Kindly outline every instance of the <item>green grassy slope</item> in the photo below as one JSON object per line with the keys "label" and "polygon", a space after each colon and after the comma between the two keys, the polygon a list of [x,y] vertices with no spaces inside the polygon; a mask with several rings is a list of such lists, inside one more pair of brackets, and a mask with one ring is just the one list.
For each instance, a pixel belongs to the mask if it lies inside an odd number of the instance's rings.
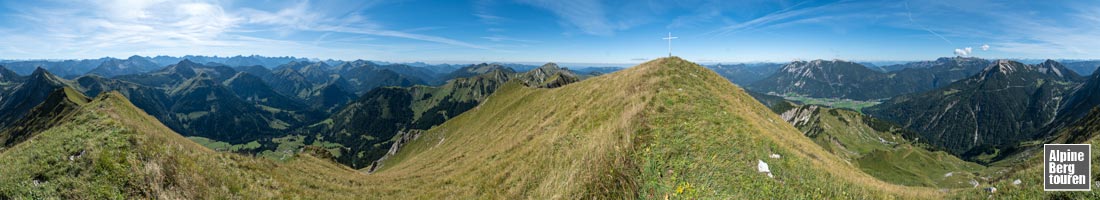
{"label": "green grassy slope", "polygon": [[[512,198],[522,196],[569,199],[586,197],[695,198],[889,198],[935,198],[942,194],[930,188],[902,187],[877,180],[822,149],[740,89],[709,70],[677,58],[651,61],[632,68],[554,89],[532,89],[511,82],[476,108],[420,135],[388,162],[385,167],[371,176],[404,181],[386,185],[403,195],[414,194],[419,198],[448,197]],[[774,180],[756,171],[757,160],[766,160],[775,176]],[[779,159],[768,158],[772,153],[782,155]]]}
{"label": "green grassy slope", "polygon": [[829,152],[857,165],[861,169],[871,175],[888,182],[905,185],[922,186],[942,188],[950,188],[973,187],[968,182],[978,178],[973,174],[984,169],[982,165],[964,161],[943,151],[930,151],[927,144],[911,142],[917,134],[903,129],[893,124],[863,115],[852,110],[829,108],[813,105],[794,106],[772,106],[788,108],[783,110],[777,110],[782,118],[801,130],[806,136]]}
{"label": "green grassy slope", "polygon": [[[114,92],[96,98],[62,123],[0,153],[0,198],[85,198],[286,199],[304,198],[325,199],[500,198],[573,199],[589,197],[603,199],[625,198],[778,199],[803,198],[941,198],[944,194],[932,188],[897,186],[877,180],[821,148],[741,90],[711,71],[677,58],[658,59],[626,70],[553,89],[525,87],[515,81],[509,82],[479,106],[416,137],[380,171],[369,175],[303,153],[281,162],[211,151],[173,132]],[[759,159],[769,163],[774,179],[755,171]],[[783,158],[769,158],[769,154],[780,154]]]}
{"label": "green grassy slope", "polygon": [[311,156],[302,155],[281,165],[268,160],[214,152],[188,140],[164,126],[131,104],[120,94],[111,91],[80,107],[80,111],[65,117],[62,122],[30,139],[0,152],[0,185],[0,199],[33,199],[50,198],[73,199],[120,199],[143,198],[178,199],[215,199],[318,198],[330,196],[346,199],[356,198],[351,186],[362,185],[351,177],[360,178],[355,171],[333,163],[319,160]]}

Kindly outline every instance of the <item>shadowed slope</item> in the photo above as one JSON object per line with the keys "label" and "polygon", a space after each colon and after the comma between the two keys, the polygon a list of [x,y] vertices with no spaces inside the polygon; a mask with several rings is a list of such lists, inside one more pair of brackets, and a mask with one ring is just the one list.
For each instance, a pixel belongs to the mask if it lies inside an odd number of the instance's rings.
{"label": "shadowed slope", "polygon": [[62,122],[61,120],[66,116],[78,110],[80,105],[87,103],[89,99],[75,90],[68,87],[65,87],[51,92],[44,102],[40,104],[28,112],[25,117],[14,123],[16,126],[9,127],[0,131],[0,149],[8,147],[26,140],[33,137],[34,133],[40,132]]}
{"label": "shadowed slope", "polygon": [[53,75],[45,69],[41,68],[37,68],[30,76],[24,78],[23,82],[6,93],[0,94],[0,129],[6,128],[13,123],[23,118],[29,111],[42,102],[46,100],[50,93],[68,85],[65,80]]}

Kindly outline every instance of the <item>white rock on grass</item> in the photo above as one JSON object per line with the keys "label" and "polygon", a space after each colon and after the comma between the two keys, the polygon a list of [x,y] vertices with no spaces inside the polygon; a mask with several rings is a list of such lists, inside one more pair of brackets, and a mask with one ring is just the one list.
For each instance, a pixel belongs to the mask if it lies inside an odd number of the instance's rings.
{"label": "white rock on grass", "polygon": [[977,188],[980,185],[978,181],[974,180],[970,180],[969,183],[973,185],[973,187]]}
{"label": "white rock on grass", "polygon": [[758,167],[757,165],[758,172],[766,173],[770,173],[770,170],[768,164],[762,161],[763,160],[758,160]]}
{"label": "white rock on grass", "polygon": [[772,154],[768,157],[775,159],[778,159],[782,157],[778,154]]}
{"label": "white rock on grass", "polygon": [[997,190],[997,188],[993,187],[989,187],[985,189],[987,191],[991,193],[995,193]]}
{"label": "white rock on grass", "polygon": [[953,176],[953,172],[949,172],[945,174],[944,177],[949,177]]}
{"label": "white rock on grass", "polygon": [[1013,181],[1012,184],[1015,185],[1019,185],[1023,182],[1019,179],[1017,179]]}
{"label": "white rock on grass", "polygon": [[774,177],[769,168],[768,164],[762,161],[763,160],[758,160],[758,163],[757,168],[758,172],[765,173],[770,178],[774,178]]}

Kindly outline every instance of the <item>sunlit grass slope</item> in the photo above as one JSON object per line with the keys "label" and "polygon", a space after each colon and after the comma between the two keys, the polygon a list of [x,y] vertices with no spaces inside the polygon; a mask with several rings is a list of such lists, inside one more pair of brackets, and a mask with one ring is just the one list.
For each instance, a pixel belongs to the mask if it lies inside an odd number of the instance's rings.
{"label": "sunlit grass slope", "polygon": [[[80,107],[81,111],[35,137],[0,152],[0,199],[58,197],[65,199],[157,198],[162,199],[486,199],[575,199],[662,198],[709,199],[818,199],[941,198],[944,194],[929,188],[895,186],[873,178],[819,147],[740,89],[711,71],[676,57],[651,61],[626,70],[553,89],[526,88],[517,82],[510,82],[477,107],[422,134],[387,162],[384,169],[369,175],[305,154],[280,162],[212,151],[176,134],[136,108],[118,93],[107,93]],[[769,163],[774,179],[756,171],[758,159]],[[782,158],[768,158],[775,153]]]}
{"label": "sunlit grass slope", "polygon": [[[170,199],[224,199],[309,198],[333,196],[349,199],[356,198],[355,188],[363,186],[354,178],[364,178],[354,171],[339,165],[303,155],[289,162],[276,164],[272,161],[212,151],[180,136],[134,106],[119,93],[111,92],[79,106],[80,110],[68,116],[58,124],[37,134],[32,138],[0,152],[0,199],[39,199],[46,198],[75,199],[142,199],[147,198]],[[81,97],[71,96],[77,101]]]}
{"label": "sunlit grass slope", "polygon": [[[822,149],[740,89],[711,71],[679,58],[665,58],[648,62],[632,68],[554,89],[526,88],[514,83],[507,85],[478,107],[424,133],[396,155],[373,178],[394,180],[382,187],[392,188],[392,195],[414,195],[418,197],[513,197],[532,196],[542,198],[622,197],[631,198],[721,198],[725,199],[764,198],[936,198],[942,194],[933,189],[897,186],[877,180]],[[757,159],[769,163],[775,179],[756,171]],[[779,154],[781,158],[768,158],[772,154]]]}
{"label": "sunlit grass slope", "polygon": [[954,188],[973,187],[970,180],[981,180],[973,174],[984,169],[980,164],[964,161],[943,151],[931,151],[930,145],[913,142],[917,134],[906,130],[894,124],[866,116],[852,110],[831,108],[814,105],[787,105],[772,106],[780,115],[802,131],[808,138],[824,148],[828,152],[856,165],[865,172],[879,179],[896,184],[942,188]]}

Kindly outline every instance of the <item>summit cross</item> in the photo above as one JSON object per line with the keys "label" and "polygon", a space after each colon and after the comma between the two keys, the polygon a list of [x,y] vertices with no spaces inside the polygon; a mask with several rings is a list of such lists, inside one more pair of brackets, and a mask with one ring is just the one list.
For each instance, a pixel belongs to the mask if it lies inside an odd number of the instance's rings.
{"label": "summit cross", "polygon": [[668,40],[668,45],[669,57],[672,57],[671,50],[671,42],[673,39],[677,39],[679,37],[673,37],[670,32],[668,35],[669,36],[662,39],[667,40]]}

